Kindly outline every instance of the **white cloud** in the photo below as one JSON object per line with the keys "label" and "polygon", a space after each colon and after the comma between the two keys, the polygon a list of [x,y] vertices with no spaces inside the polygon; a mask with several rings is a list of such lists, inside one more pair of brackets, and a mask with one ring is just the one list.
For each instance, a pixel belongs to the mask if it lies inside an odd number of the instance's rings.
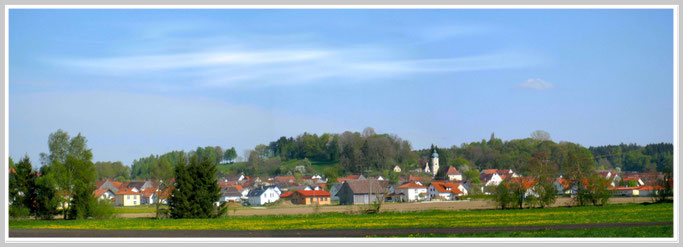
{"label": "white cloud", "polygon": [[534,78],[536,79],[529,79],[526,81],[518,85],[517,88],[525,89],[540,90],[549,90],[555,88],[554,84],[551,83],[540,79],[538,78]]}

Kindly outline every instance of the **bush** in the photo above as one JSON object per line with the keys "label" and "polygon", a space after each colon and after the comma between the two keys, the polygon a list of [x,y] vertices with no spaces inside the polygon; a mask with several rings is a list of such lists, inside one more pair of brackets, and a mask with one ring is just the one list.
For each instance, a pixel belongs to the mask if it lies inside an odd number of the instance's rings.
{"label": "bush", "polygon": [[90,213],[93,218],[98,219],[109,219],[114,218],[118,215],[117,214],[113,205],[110,200],[106,200],[96,199],[91,202],[90,209]]}
{"label": "bush", "polygon": [[25,218],[29,216],[30,214],[30,210],[22,205],[16,203],[9,206],[9,213],[10,217],[17,218]]}
{"label": "bush", "polygon": [[612,192],[607,188],[610,184],[609,180],[605,178],[601,177],[597,174],[594,174],[588,178],[579,180],[577,194],[574,199],[577,205],[582,206],[586,205],[591,204],[595,206],[599,206],[606,205],[609,199],[612,195]]}

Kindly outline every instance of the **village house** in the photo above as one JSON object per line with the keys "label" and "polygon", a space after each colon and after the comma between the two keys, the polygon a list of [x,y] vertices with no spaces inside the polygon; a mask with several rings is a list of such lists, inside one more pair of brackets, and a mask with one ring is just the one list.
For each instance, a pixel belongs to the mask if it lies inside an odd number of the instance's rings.
{"label": "village house", "polygon": [[639,186],[643,186],[646,184],[640,178],[636,177],[624,177],[623,180],[624,183],[628,183],[630,181],[635,181],[638,187]]}
{"label": "village house", "polygon": [[221,195],[220,202],[236,202],[241,201],[242,194],[237,188],[233,186],[228,186],[230,187],[225,187],[221,189]]}
{"label": "village house", "polygon": [[384,195],[389,187],[387,179],[382,181],[371,179],[363,179],[361,180],[346,180],[340,189],[337,193],[339,199],[340,205],[363,204],[369,204],[384,200]]}
{"label": "village house", "polygon": [[[480,174],[479,178],[482,183],[483,188],[484,187],[491,186],[497,186],[501,182],[503,181],[502,177],[496,172],[492,172],[494,173],[484,173]],[[493,169],[491,170],[495,170],[497,169]]]}
{"label": "village house", "polygon": [[330,197],[330,193],[326,191],[312,190],[299,190],[295,191],[291,197],[292,204],[298,204],[309,205],[313,204],[326,205],[330,204],[331,200]]}
{"label": "village house", "polygon": [[157,192],[157,188],[155,187],[151,187],[144,189],[140,194],[140,204],[142,205],[146,205],[155,204],[156,202]]}
{"label": "village house", "polygon": [[279,200],[281,192],[276,186],[268,186],[266,187],[260,187],[252,190],[247,194],[248,200],[249,205],[261,205]]}
{"label": "village house", "polygon": [[564,178],[556,178],[553,182],[553,187],[554,185],[557,194],[560,195],[565,194],[563,195],[568,195],[572,194],[572,183],[568,180]]}
{"label": "village house", "polygon": [[656,195],[660,192],[658,191],[664,189],[664,187],[660,186],[642,186],[638,188],[639,192],[639,196],[645,197],[650,196]]}
{"label": "village house", "polygon": [[451,200],[456,199],[460,196],[467,195],[467,192],[464,186],[460,183],[457,184],[449,181],[432,181],[428,188],[427,187],[427,191],[431,196],[433,198],[440,198],[446,200]]}
{"label": "village house", "polygon": [[339,197],[337,195],[338,192],[341,188],[343,184],[344,183],[334,183],[331,188],[329,190],[330,195],[331,194],[330,198],[334,201],[338,201],[339,199]]}
{"label": "village house", "polygon": [[138,191],[134,191],[134,189],[120,189],[115,195],[116,200],[115,201],[115,205],[118,206],[133,206],[140,205],[140,194]]}
{"label": "village house", "polygon": [[93,196],[98,199],[102,200],[106,200],[111,201],[115,199],[115,193],[113,192],[109,189],[101,189],[93,191]]}
{"label": "village house", "polygon": [[427,186],[412,182],[409,182],[393,188],[393,193],[398,194],[402,194],[404,195],[401,201],[420,201],[425,200],[429,198],[429,194],[427,192]]}
{"label": "village house", "polygon": [[611,191],[612,191],[614,196],[622,196],[635,197],[640,196],[640,192],[638,187],[615,187],[607,189]]}
{"label": "village house", "polygon": [[397,164],[393,169],[394,172],[399,173],[402,171],[401,166],[400,168]]}
{"label": "village house", "polygon": [[447,172],[446,171],[446,176],[447,176],[449,181],[461,181],[463,180],[462,175],[455,167],[451,166],[449,166]]}

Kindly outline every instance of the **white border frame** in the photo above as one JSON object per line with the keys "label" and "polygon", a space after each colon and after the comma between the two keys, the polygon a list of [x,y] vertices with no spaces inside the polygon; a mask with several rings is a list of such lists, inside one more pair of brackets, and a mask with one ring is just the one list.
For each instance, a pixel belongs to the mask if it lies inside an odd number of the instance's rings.
{"label": "white border frame", "polygon": [[[9,158],[9,105],[9,48],[9,9],[180,9],[501,9],[647,9],[673,9],[673,25],[674,107],[674,136],[673,140],[674,150],[674,238],[668,238],[512,238],[9,238],[9,219],[8,210],[4,211],[5,243],[45,243],[49,242],[66,243],[100,243],[104,242],[119,243],[404,243],[499,243],[503,242],[526,243],[673,243],[679,243],[679,205],[678,201],[679,187],[678,173],[679,155],[678,129],[679,79],[678,69],[679,65],[679,14],[678,5],[530,5],[5,5],[5,79],[5,130],[5,161]],[[9,186],[8,173],[4,173],[5,182],[4,191],[7,199]],[[9,167],[7,163],[3,163],[6,171]]]}

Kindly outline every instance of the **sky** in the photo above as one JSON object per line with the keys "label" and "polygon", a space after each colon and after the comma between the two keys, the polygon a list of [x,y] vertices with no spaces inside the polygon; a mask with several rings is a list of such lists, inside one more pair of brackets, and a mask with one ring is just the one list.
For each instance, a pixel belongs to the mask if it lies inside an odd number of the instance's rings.
{"label": "sky", "polygon": [[61,128],[72,136],[80,133],[86,137],[96,161],[120,161],[128,165],[140,157],[206,146],[236,147],[238,153],[284,136],[296,136],[303,133],[339,133],[372,127],[379,133],[391,133],[411,142],[414,149],[428,148],[432,143],[444,148],[489,138],[492,133],[504,140],[525,138],[538,129],[549,132],[553,141],[571,141],[587,147],[623,143],[647,144],[673,141],[673,10],[622,10],[426,9],[361,10],[357,9],[264,10],[252,9],[151,9],[143,10],[121,9],[9,9],[9,154],[15,161],[27,154],[36,165],[40,152],[48,152],[48,135]]}

